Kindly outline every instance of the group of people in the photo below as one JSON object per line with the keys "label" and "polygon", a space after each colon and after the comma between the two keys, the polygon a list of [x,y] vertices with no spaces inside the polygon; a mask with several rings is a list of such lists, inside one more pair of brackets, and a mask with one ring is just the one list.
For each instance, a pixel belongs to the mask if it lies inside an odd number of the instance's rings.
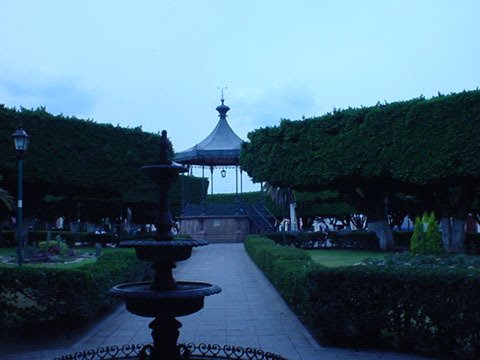
{"label": "group of people", "polygon": [[303,227],[303,219],[301,218],[298,219],[296,226],[292,226],[291,220],[287,218],[285,218],[279,223],[278,224],[278,230],[281,231],[294,231],[301,230]]}

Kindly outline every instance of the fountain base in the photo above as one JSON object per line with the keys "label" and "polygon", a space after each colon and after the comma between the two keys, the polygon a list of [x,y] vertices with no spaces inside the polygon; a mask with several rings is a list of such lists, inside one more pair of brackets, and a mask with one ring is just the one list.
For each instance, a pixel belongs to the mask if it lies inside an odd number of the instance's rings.
{"label": "fountain base", "polygon": [[[228,360],[232,359],[241,360],[286,360],[286,358],[276,354],[252,348],[246,348],[228,345],[222,346],[215,344],[181,344],[177,345],[178,354],[180,360],[211,360],[215,359],[222,360]],[[121,346],[111,346],[101,347],[94,350],[87,350],[61,356],[54,359],[57,360],[116,360],[132,360],[136,359],[143,360],[152,360],[151,354],[154,347],[152,344],[129,344]]]}

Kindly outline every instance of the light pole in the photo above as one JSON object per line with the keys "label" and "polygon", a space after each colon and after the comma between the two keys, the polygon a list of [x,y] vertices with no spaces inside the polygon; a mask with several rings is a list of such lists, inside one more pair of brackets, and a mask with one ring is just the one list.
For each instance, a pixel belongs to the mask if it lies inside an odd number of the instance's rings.
{"label": "light pole", "polygon": [[17,216],[16,227],[17,243],[18,247],[17,251],[18,255],[18,265],[21,266],[22,262],[22,231],[23,223],[22,225],[23,215],[22,211],[23,209],[23,189],[22,185],[23,177],[23,163],[22,159],[25,152],[27,151],[29,143],[29,136],[26,131],[21,128],[20,124],[17,129],[12,136],[14,140],[15,149],[17,157],[18,173],[18,185],[17,208]]}

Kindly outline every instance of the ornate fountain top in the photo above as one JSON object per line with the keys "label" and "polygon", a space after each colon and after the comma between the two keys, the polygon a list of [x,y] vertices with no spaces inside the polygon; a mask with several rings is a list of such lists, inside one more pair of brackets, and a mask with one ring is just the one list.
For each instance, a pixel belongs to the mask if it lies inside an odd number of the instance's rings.
{"label": "ornate fountain top", "polygon": [[161,135],[159,147],[159,164],[162,165],[171,165],[172,161],[171,160],[171,156],[173,153],[173,149],[172,144],[168,138],[167,135],[167,130],[162,130]]}

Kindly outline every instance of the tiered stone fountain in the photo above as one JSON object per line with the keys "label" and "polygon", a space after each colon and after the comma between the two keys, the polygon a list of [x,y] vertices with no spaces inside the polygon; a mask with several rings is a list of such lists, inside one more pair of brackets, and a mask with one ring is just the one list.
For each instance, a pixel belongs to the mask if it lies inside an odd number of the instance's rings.
{"label": "tiered stone fountain", "polygon": [[120,246],[134,247],[137,255],[140,260],[153,262],[154,278],[152,282],[146,282],[130,283],[118,285],[111,289],[110,294],[125,300],[127,309],[136,315],[156,318],[148,325],[152,330],[153,346],[150,353],[150,359],[178,360],[179,356],[177,346],[177,341],[181,324],[175,317],[188,315],[196,312],[204,307],[204,297],[221,292],[220,287],[206,283],[190,282],[177,282],[172,275],[172,270],[175,266],[175,262],[188,259],[191,255],[193,247],[207,245],[207,241],[197,240],[174,240],[171,231],[173,222],[169,208],[168,193],[173,182],[180,173],[188,171],[182,166],[173,164],[169,158],[172,148],[164,129],[161,136],[159,164],[141,167],[142,171],[150,175],[156,183],[159,191],[159,204],[157,217],[154,223],[157,230],[153,239],[138,241],[134,240],[121,242]]}
{"label": "tiered stone fountain", "polygon": [[177,344],[181,323],[175,318],[192,314],[204,308],[204,297],[222,292],[220,287],[209,283],[176,281],[171,273],[176,261],[186,260],[191,256],[193,247],[208,245],[205,240],[175,240],[171,232],[172,218],[169,209],[168,193],[172,184],[179,174],[187,171],[187,169],[172,162],[169,157],[172,152],[172,146],[164,129],[161,136],[159,164],[141,167],[141,171],[150,175],[156,183],[159,191],[159,201],[157,217],[155,221],[156,233],[151,240],[132,240],[120,242],[120,246],[135,248],[136,254],[140,260],[153,262],[154,278],[152,282],[140,282],[117,285],[110,290],[111,295],[125,300],[127,310],[136,315],[155,318],[149,325],[152,330],[153,344],[139,345],[109,346],[64,356],[60,359],[130,359],[134,358],[156,360],[219,359],[257,359],[285,360],[280,356],[259,350],[233,346]]}

